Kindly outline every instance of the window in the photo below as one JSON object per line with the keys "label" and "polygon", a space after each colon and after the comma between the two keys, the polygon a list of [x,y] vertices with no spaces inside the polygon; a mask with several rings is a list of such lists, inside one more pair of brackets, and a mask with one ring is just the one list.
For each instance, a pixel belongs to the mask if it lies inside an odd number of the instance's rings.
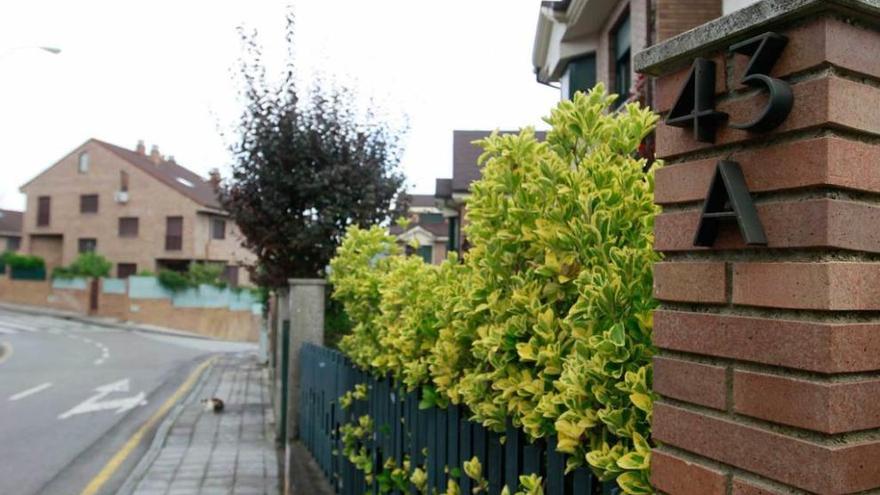
{"label": "window", "polygon": [[84,152],[79,155],[78,160],[78,170],[80,174],[84,174],[88,172],[89,168],[89,156],[87,152]]}
{"label": "window", "polygon": [[139,231],[139,219],[136,217],[119,217],[118,233],[119,237],[128,238],[133,238],[138,237]]}
{"label": "window", "polygon": [[99,198],[97,194],[93,194],[89,195],[80,195],[80,213],[97,213],[98,211]]}
{"label": "window", "polygon": [[561,80],[562,90],[562,98],[571,100],[577,91],[585,92],[593,88],[596,84],[596,54],[589,54],[569,61],[566,66],[565,72]]}
{"label": "window", "polygon": [[426,263],[431,264],[433,261],[433,250],[432,246],[428,245],[424,246],[420,246],[416,251],[416,254],[422,258]]}
{"label": "window", "polygon": [[615,91],[619,96],[616,105],[620,106],[628,99],[631,90],[632,74],[630,57],[631,51],[630,28],[630,21],[628,12],[618,26],[614,34],[614,71]]}
{"label": "window", "polygon": [[14,252],[20,250],[20,245],[21,239],[18,237],[8,237],[6,241],[6,251]]}
{"label": "window", "polygon": [[42,196],[38,198],[37,219],[37,226],[48,226],[50,222],[51,197],[47,196]]}
{"label": "window", "polygon": [[167,217],[166,222],[166,230],[165,249],[171,251],[177,251],[182,250],[183,218],[179,216],[174,217]]}
{"label": "window", "polygon": [[136,275],[137,271],[137,265],[133,263],[119,263],[117,266],[117,278],[125,279],[131,276]]}
{"label": "window", "polygon": [[97,240],[93,238],[82,238],[78,240],[78,252],[80,253],[95,252],[97,245]]}
{"label": "window", "polygon": [[436,213],[424,213],[419,215],[419,223],[426,224],[437,224],[442,223],[444,219],[442,214]]}
{"label": "window", "polygon": [[129,188],[129,176],[127,172],[121,170],[120,175],[120,187],[119,191],[122,192],[128,192]]}
{"label": "window", "polygon": [[212,239],[220,240],[225,239],[226,235],[226,224],[225,220],[221,219],[211,219],[211,235]]}

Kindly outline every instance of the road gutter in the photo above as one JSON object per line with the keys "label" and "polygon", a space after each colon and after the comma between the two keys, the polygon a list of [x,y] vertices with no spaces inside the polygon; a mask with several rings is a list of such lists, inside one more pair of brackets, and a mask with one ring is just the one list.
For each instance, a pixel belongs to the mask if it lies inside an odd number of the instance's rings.
{"label": "road gutter", "polygon": [[115,473],[137,447],[149,431],[183,398],[190,392],[205,372],[217,358],[212,357],[199,365],[187,378],[184,382],[137,431],[134,435],[127,440],[123,446],[88,484],[79,495],[97,495],[103,486]]}

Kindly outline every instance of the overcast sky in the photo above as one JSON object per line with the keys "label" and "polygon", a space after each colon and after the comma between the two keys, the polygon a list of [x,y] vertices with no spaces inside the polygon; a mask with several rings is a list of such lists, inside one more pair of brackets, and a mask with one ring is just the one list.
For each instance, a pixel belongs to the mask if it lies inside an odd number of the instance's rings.
{"label": "overcast sky", "polygon": [[[234,68],[241,49],[235,26],[257,29],[271,64],[281,64],[285,51],[283,33],[286,5],[293,4],[297,17],[297,59],[301,77],[306,80],[322,72],[378,101],[391,115],[405,113],[411,123],[402,164],[411,192],[433,193],[434,179],[451,175],[452,129],[518,128],[529,125],[541,127],[541,119],[558,99],[558,91],[535,83],[530,60],[539,0],[447,0],[440,2],[406,0],[182,1],[25,1],[0,2],[0,145],[2,152],[0,183],[0,208],[22,208],[24,203],[18,187],[92,136],[133,149],[138,139],[160,146],[160,151],[204,176],[213,166],[227,171],[231,159],[219,131],[228,129],[239,113]],[[36,50],[34,46],[54,46],[63,49],[59,56]]]}

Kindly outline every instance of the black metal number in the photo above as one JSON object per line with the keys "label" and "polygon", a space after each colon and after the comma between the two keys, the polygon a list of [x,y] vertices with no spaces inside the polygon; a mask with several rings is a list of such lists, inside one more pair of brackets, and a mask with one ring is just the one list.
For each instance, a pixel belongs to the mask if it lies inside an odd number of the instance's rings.
{"label": "black metal number", "polygon": [[788,42],[786,37],[777,33],[769,32],[730,46],[730,52],[751,56],[741,83],[754,87],[764,87],[769,93],[768,102],[758,116],[751,121],[740,123],[730,123],[730,127],[756,132],[763,132],[771,130],[781,124],[791,111],[793,104],[793,94],[790,86],[786,82],[768,75]]}
{"label": "black metal number", "polygon": [[727,118],[727,114],[714,110],[715,76],[715,65],[713,61],[701,58],[696,58],[687,79],[665,121],[667,125],[678,127],[689,127],[693,129],[695,139],[702,142],[714,142],[715,132],[721,122]]}

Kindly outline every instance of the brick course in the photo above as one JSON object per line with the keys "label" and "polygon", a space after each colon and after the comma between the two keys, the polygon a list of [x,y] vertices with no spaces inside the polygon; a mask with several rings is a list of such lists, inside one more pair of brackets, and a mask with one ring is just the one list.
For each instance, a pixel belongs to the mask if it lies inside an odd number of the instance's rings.
{"label": "brick course", "polygon": [[825,433],[840,433],[880,427],[880,401],[875,399],[880,396],[880,379],[867,379],[843,382],[825,382],[735,369],[733,384],[734,410],[738,413],[774,422]]}
{"label": "brick course", "polygon": [[838,262],[801,262],[797,263],[733,263],[733,289],[732,300],[734,304],[779,308],[821,310],[880,310],[880,263]]}
{"label": "brick course", "polygon": [[654,391],[665,396],[721,410],[726,409],[727,393],[727,372],[725,367],[710,365],[680,359],[658,356],[653,359],[654,373]]}
{"label": "brick course", "polygon": [[832,444],[800,438],[715,415],[710,415],[661,402],[654,405],[653,434],[655,439],[754,473],[812,492],[830,495],[848,494],[880,486],[880,470],[875,469],[880,460],[880,443],[873,441]]}
{"label": "brick course", "polygon": [[[787,118],[774,132],[778,133],[815,128],[821,126],[850,129],[880,136],[880,115],[871,104],[866,106],[865,102],[880,101],[880,88],[833,76],[824,76],[791,85],[795,102],[809,102],[809,104],[796,104]],[[668,158],[721,145],[737,144],[755,140],[757,135],[727,126],[722,126],[717,133],[714,144],[695,141],[691,130],[671,127],[661,122],[657,129],[657,139],[656,154],[658,158]],[[762,95],[751,95],[746,97],[723,101],[717,105],[717,110],[727,113],[732,123],[750,120],[763,108],[766,98]]]}
{"label": "brick course", "polygon": [[652,454],[652,464],[651,481],[654,487],[664,492],[685,495],[725,495],[727,487],[727,474],[713,468],[689,461],[662,450],[655,450]]}
{"label": "brick course", "polygon": [[[869,143],[837,137],[826,136],[750,149],[735,153],[733,157],[740,165],[748,187],[752,193],[761,193],[832,186],[850,190],[876,193],[880,192],[880,174],[875,173],[880,160],[880,148]],[[655,201],[662,205],[703,201],[706,195],[718,161],[720,157],[696,160],[660,168],[656,173],[656,188]]]}
{"label": "brick course", "polygon": [[880,323],[843,323],[793,320],[777,318],[659,310],[654,313],[654,344],[663,349],[732,359],[827,374],[859,372],[880,370],[880,338]]}
{"label": "brick course", "polygon": [[654,265],[654,295],[657,299],[670,301],[716,303],[724,303],[727,299],[726,291],[727,281],[726,268],[724,263],[710,262],[661,262]]}

